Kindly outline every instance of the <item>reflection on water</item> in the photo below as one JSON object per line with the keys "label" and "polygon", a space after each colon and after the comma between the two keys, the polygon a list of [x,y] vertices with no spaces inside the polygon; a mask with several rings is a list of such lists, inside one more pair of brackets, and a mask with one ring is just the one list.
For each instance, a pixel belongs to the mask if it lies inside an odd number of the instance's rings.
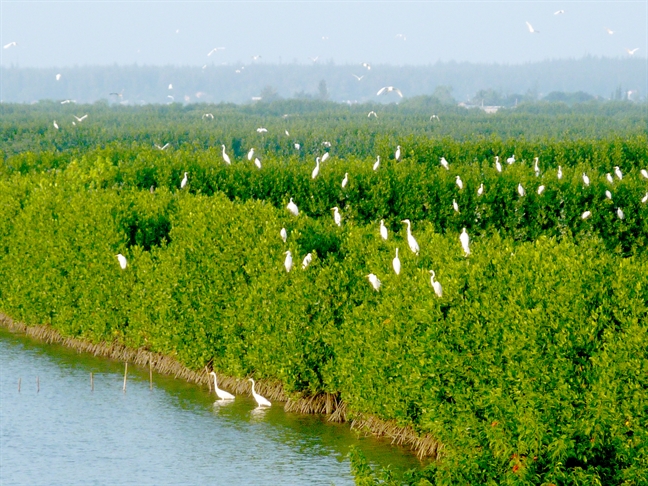
{"label": "reflection on water", "polygon": [[[80,354],[60,346],[41,344],[0,330],[0,484],[64,485],[83,484],[246,484],[322,484],[353,485],[346,455],[351,444],[358,446],[371,462],[401,470],[418,466],[418,462],[412,455],[373,438],[359,437],[345,425],[327,423],[325,417],[286,413],[280,404],[258,409],[250,396],[237,396],[235,400],[218,400],[204,388],[155,374],[153,390],[149,390],[148,371],[130,368],[127,392],[122,392],[124,364]],[[94,392],[90,386],[90,372],[94,373]]]}

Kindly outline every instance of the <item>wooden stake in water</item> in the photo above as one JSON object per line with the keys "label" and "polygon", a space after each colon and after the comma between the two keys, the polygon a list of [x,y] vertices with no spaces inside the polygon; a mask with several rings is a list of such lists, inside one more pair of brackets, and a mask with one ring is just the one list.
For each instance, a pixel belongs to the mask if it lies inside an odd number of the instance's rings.
{"label": "wooden stake in water", "polygon": [[21,388],[21,377],[19,377],[18,384],[18,391],[20,394]]}
{"label": "wooden stake in water", "polygon": [[128,364],[126,361],[125,366],[124,378],[123,387],[123,392],[126,392],[127,374]]}
{"label": "wooden stake in water", "polygon": [[151,391],[153,387],[152,376],[152,362],[153,361],[149,360],[149,375],[150,389]]}
{"label": "wooden stake in water", "polygon": [[90,374],[91,388],[92,393],[94,390],[94,383],[93,372],[91,372]]}
{"label": "wooden stake in water", "polygon": [[40,389],[39,375],[38,377],[37,375],[37,393],[39,393]]}

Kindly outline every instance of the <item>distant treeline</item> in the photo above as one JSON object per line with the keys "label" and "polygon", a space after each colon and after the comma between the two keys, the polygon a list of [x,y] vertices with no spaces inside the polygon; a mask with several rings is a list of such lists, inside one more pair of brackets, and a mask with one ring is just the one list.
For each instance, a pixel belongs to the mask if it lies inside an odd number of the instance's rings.
{"label": "distant treeline", "polygon": [[554,101],[580,102],[594,98],[642,100],[646,97],[648,82],[645,58],[621,59],[587,57],[577,60],[556,60],[514,65],[441,62],[426,66],[402,66],[380,65],[373,66],[324,64],[302,65],[292,64],[280,65],[258,64],[226,66],[211,64],[200,67],[151,66],[99,66],[38,69],[34,68],[0,67],[0,101],[26,103],[41,100],[74,100],[80,103],[91,103],[102,99],[117,103],[133,104],[178,102],[185,103],[203,102],[212,103],[224,102],[243,103],[291,98],[328,100],[340,102],[397,102],[401,99],[395,91],[379,97],[376,93],[384,86],[395,86],[401,90],[405,98],[423,95],[434,95],[447,104],[462,102],[509,106],[520,102],[548,98]]}

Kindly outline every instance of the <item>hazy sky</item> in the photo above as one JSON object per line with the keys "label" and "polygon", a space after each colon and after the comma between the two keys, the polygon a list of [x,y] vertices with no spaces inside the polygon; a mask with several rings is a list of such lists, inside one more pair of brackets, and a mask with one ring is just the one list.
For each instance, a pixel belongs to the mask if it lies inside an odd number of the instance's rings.
{"label": "hazy sky", "polygon": [[[620,57],[629,56],[625,49],[640,48],[634,55],[645,59],[648,51],[648,4],[647,0],[633,1],[323,1],[60,1],[55,0],[27,1],[0,0],[0,45],[17,44],[0,50],[0,64],[27,67],[54,67],[121,64],[160,65],[248,64],[252,62],[308,64],[314,62],[356,63],[427,64],[448,60],[479,62],[519,63],[559,58],[579,58],[586,55]],[[527,20],[539,33],[531,34],[527,28]],[[208,52],[216,47],[226,48],[208,56]],[[557,10],[564,10],[564,14],[554,15]]]}

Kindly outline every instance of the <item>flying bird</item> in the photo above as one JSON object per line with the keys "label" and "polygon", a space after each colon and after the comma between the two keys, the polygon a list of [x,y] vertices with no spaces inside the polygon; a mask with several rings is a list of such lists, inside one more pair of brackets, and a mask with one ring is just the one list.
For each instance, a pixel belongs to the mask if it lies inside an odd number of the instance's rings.
{"label": "flying bird", "polygon": [[358,80],[356,81],[361,81],[364,77],[364,75],[360,76],[357,75],[352,73],[352,77],[353,76]]}
{"label": "flying bird", "polygon": [[87,114],[86,114],[81,117],[80,118],[75,115],[73,115],[74,117],[79,123],[85,120],[88,116]]}
{"label": "flying bird", "polygon": [[225,48],[223,47],[214,47],[207,55],[208,57],[217,52],[220,50],[225,50]]}
{"label": "flying bird", "polygon": [[554,11],[554,15],[560,15],[565,13],[565,10],[559,10],[555,12]]}
{"label": "flying bird", "polygon": [[360,64],[368,70],[371,70],[371,66],[370,64],[365,62],[365,63]]}
{"label": "flying bird", "polygon": [[395,38],[402,39],[404,41],[406,41],[406,36],[403,34],[396,34]]}
{"label": "flying bird", "polygon": [[605,28],[606,32],[610,35],[613,35],[614,33],[615,32],[610,29],[606,27]]}
{"label": "flying bird", "polygon": [[260,127],[255,130],[259,133],[267,133],[268,130],[267,129],[263,127]]}
{"label": "flying bird", "polygon": [[214,117],[213,114],[209,113],[206,113],[202,115],[203,120],[204,119],[212,119],[213,121]]}
{"label": "flying bird", "polygon": [[53,125],[58,131],[59,127],[57,123],[55,119],[53,122]]}
{"label": "flying bird", "polygon": [[160,150],[165,150],[171,145],[168,142],[161,146],[157,144],[154,144],[155,147]]}
{"label": "flying bird", "polygon": [[403,96],[402,92],[399,89],[392,86],[387,86],[382,88],[377,92],[377,96],[378,96],[384,93],[395,92],[402,98]]}
{"label": "flying bird", "polygon": [[371,273],[367,275],[370,283],[376,292],[377,291],[378,291],[381,285],[381,282],[375,274]]}
{"label": "flying bird", "polygon": [[369,119],[372,115],[375,118],[377,118],[377,115],[375,111],[371,111],[368,113],[368,117]]}
{"label": "flying bird", "polygon": [[639,51],[639,48],[636,48],[632,49],[626,48],[627,53],[632,56],[632,54],[633,56],[638,49]]}
{"label": "flying bird", "polygon": [[17,42],[13,41],[3,46],[4,49],[9,49],[9,48],[17,46]]}
{"label": "flying bird", "polygon": [[526,24],[528,29],[531,34],[538,33],[540,32],[536,30],[535,30],[531,24],[527,21]]}
{"label": "flying bird", "polygon": [[55,77],[56,81],[59,81],[60,80],[62,75],[59,72]]}

